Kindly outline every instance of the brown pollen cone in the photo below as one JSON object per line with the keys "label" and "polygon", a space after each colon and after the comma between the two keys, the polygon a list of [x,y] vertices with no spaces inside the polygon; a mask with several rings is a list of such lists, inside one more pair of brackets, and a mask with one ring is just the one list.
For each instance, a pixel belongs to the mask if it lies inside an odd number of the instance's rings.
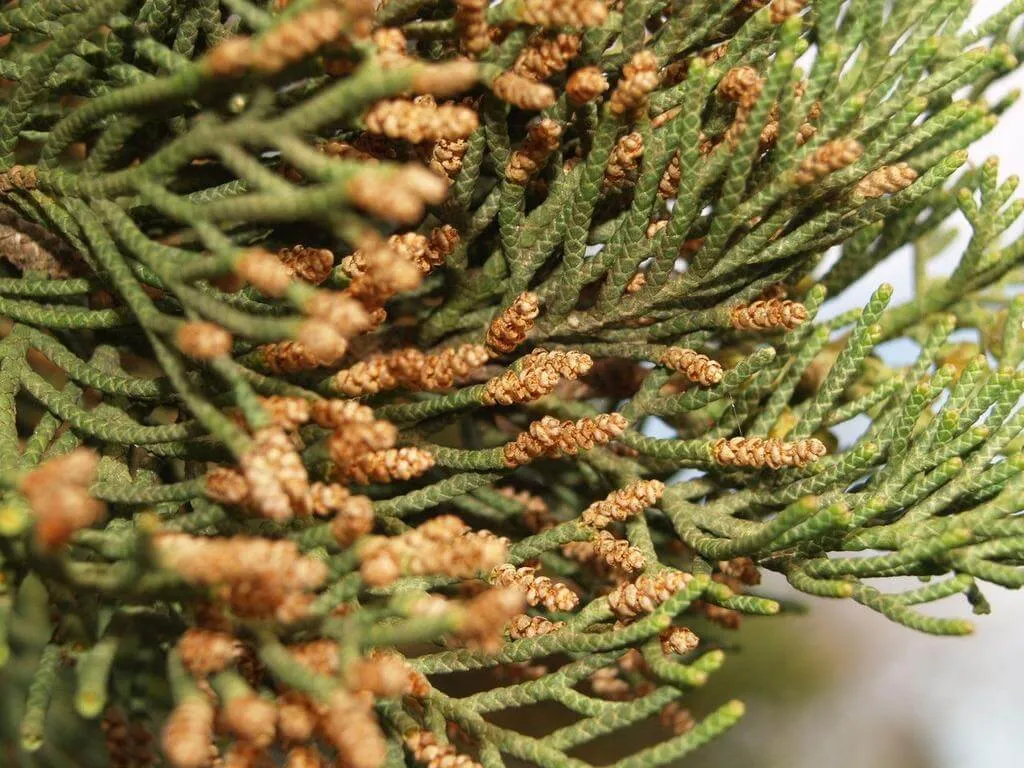
{"label": "brown pollen cone", "polygon": [[720,382],[723,376],[723,370],[721,365],[708,357],[693,350],[681,347],[669,347],[662,356],[660,362],[668,368],[684,373],[690,380],[705,386],[711,386]]}
{"label": "brown pollen cone", "polygon": [[825,455],[826,447],[821,441],[815,438],[804,439],[793,442],[785,442],[777,438],[737,437],[730,439],[721,438],[712,446],[712,456],[716,462],[726,465],[743,467],[780,469],[786,467],[804,467]]}
{"label": "brown pollen cone", "polygon": [[803,304],[791,300],[772,298],[735,306],[730,313],[731,325],[737,330],[772,330],[780,328],[792,330],[808,319],[809,313]]}
{"label": "brown pollen cone", "polygon": [[538,298],[535,294],[527,292],[518,296],[512,304],[500,315],[493,320],[487,332],[486,344],[494,352],[500,354],[511,352],[524,341],[533,327],[534,323],[540,312],[540,303]]}

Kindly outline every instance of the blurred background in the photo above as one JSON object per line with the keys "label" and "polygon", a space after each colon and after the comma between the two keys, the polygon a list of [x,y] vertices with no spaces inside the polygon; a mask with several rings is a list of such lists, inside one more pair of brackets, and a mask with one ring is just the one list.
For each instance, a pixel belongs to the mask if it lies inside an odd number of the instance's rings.
{"label": "blurred background", "polygon": [[[1008,768],[1024,764],[1024,595],[988,586],[985,592],[993,607],[992,614],[975,618],[976,634],[963,638],[936,638],[912,632],[851,601],[832,601],[800,597],[807,614],[746,621],[724,668],[714,675],[699,699],[709,708],[733,696],[745,700],[748,714],[725,738],[712,743],[684,762],[687,767],[806,768]],[[1024,175],[1024,104],[1016,104],[993,132],[971,149],[971,162],[980,163],[993,154],[1001,159],[1000,176]],[[878,266],[838,300],[826,304],[827,317],[864,304],[872,290],[885,280],[896,287],[893,305],[910,298],[913,288],[910,253]],[[1010,0],[976,0],[972,20],[981,20],[1009,4]],[[906,364],[917,350],[896,343],[883,351],[892,363]],[[767,580],[761,591],[768,596],[791,596],[784,582]],[[1024,87],[1024,72],[1019,71],[1000,84],[997,94]],[[965,600],[943,602],[946,615],[972,615]],[[955,246],[941,268],[951,271],[960,252]]]}

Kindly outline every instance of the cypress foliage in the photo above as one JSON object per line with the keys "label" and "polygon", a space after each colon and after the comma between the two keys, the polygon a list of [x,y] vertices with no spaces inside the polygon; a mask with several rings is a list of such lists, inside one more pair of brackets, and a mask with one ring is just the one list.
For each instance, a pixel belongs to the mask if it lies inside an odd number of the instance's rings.
{"label": "cypress foliage", "polygon": [[[0,757],[3,765],[222,766],[563,766],[586,768],[576,748],[660,715],[666,737],[612,763],[618,768],[670,765],[737,723],[744,705],[734,700],[699,718],[687,711],[687,694],[728,661],[721,637],[746,615],[777,615],[781,604],[755,589],[766,570],[810,596],[852,600],[912,630],[941,635],[969,634],[971,622],[920,611],[920,605],[959,596],[985,614],[984,584],[1024,585],[1024,411],[1016,408],[1024,391],[1024,240],[1007,234],[1024,209],[995,160],[972,168],[965,152],[1017,98],[986,102],[987,89],[1016,66],[1024,1],[969,27],[970,0],[385,0],[22,0],[0,8],[0,569]],[[820,310],[886,259],[911,251],[914,297],[899,305],[884,284],[859,309],[827,318]],[[574,720],[547,733],[525,735],[491,714],[543,702],[559,704]],[[961,213],[971,230],[952,275],[936,278],[930,266],[950,245],[947,223]],[[909,365],[890,365],[878,347],[898,339],[918,350]],[[902,592],[879,579],[917,575],[922,585]],[[853,419],[869,426],[852,442],[836,438]]]}

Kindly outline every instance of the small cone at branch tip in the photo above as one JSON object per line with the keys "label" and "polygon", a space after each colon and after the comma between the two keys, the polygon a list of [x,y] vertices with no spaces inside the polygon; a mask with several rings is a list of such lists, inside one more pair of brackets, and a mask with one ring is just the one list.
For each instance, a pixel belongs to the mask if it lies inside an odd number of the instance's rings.
{"label": "small cone at branch tip", "polygon": [[[264,368],[275,374],[292,374],[317,368],[324,364],[324,358],[296,340],[260,346],[257,350]],[[321,347],[319,342],[315,341],[315,349],[327,352],[336,359],[343,355],[347,344],[335,333],[324,326],[326,347]]]}
{"label": "small cone at branch tip", "polygon": [[18,190],[29,191],[35,189],[38,183],[38,178],[37,171],[33,166],[13,165],[7,170],[0,173],[0,194],[5,194],[14,190]]}
{"label": "small cone at branch tip", "polygon": [[416,762],[430,768],[483,768],[480,764],[465,755],[459,754],[453,745],[441,742],[430,732],[422,730],[416,730],[404,735],[405,744]]}
{"label": "small cone at branch tip", "polygon": [[360,573],[364,581],[375,586],[387,586],[402,574],[415,575],[443,575],[459,578],[470,578],[503,562],[507,555],[508,540],[485,531],[472,531],[459,519],[450,515],[444,515],[427,521],[416,528],[394,537],[371,537],[359,545]]}
{"label": "small cone at branch tip", "polygon": [[623,68],[623,77],[613,92],[608,104],[608,109],[611,114],[621,117],[639,109],[645,104],[647,95],[657,87],[659,82],[657,59],[651,51],[641,51],[633,56],[629,63]]}
{"label": "small cone at branch tip", "polygon": [[338,507],[331,522],[331,531],[337,543],[343,546],[348,546],[361,537],[367,535],[372,531],[375,519],[375,514],[372,501],[366,496],[351,496]]}
{"label": "small cone at branch tip", "polygon": [[632,132],[620,138],[612,150],[602,183],[605,189],[624,186],[628,181],[630,177],[638,168],[639,160],[643,155],[645,147],[642,136],[636,132]]}
{"label": "small cone at branch tip", "polygon": [[330,275],[334,265],[335,257],[333,252],[325,248],[314,248],[301,245],[296,245],[291,247],[282,249],[277,252],[277,257],[289,272],[291,277],[315,285],[323,283]]}
{"label": "small cone at branch tip", "polygon": [[361,455],[348,464],[336,468],[338,477],[349,479],[360,484],[366,484],[372,482],[390,482],[398,480],[408,480],[423,474],[434,466],[434,457],[429,451],[415,447],[390,448],[368,452]]}
{"label": "small cone at branch tip", "polygon": [[33,515],[35,526],[35,540],[44,551],[54,551],[66,545],[76,531],[89,527],[103,519],[106,514],[106,505],[89,494],[89,487],[95,478],[99,465],[99,457],[90,449],[78,448],[68,454],[49,459],[21,477],[18,487]]}
{"label": "small cone at branch tip", "polygon": [[525,292],[517,297],[513,303],[500,315],[493,320],[487,332],[486,345],[496,354],[510,353],[520,345],[527,337],[540,313],[540,299],[533,293]]}
{"label": "small cone at branch tip", "polygon": [[697,648],[700,642],[698,637],[691,629],[684,627],[673,627],[661,633],[660,638],[663,652],[667,655],[670,654],[676,654],[683,655]]}
{"label": "small cone at branch tip", "polygon": [[591,504],[581,515],[582,523],[598,528],[604,528],[614,521],[622,522],[657,503],[665,489],[665,484],[657,480],[637,480],[625,488],[613,492],[603,500]]}
{"label": "small cone at branch tip", "polygon": [[310,411],[311,419],[322,427],[331,428],[337,427],[351,423],[367,423],[374,420],[373,410],[369,407],[354,400],[336,399],[322,399],[313,402]]}
{"label": "small cone at branch tip", "polygon": [[536,350],[524,359],[519,369],[510,369],[504,374],[488,381],[481,399],[483,403],[490,405],[508,405],[536,400],[553,391],[562,379],[575,379],[587,373],[593,365],[592,358],[584,353]]}
{"label": "small cone at branch tip", "polygon": [[527,23],[548,27],[598,27],[606,21],[608,13],[605,3],[600,0],[522,0],[517,6],[519,19]]}
{"label": "small cone at branch tip", "polygon": [[729,70],[718,85],[718,93],[727,100],[734,102],[747,109],[752,108],[759,97],[763,86],[763,81],[759,73],[753,67],[741,66]]}
{"label": "small cone at branch tip", "polygon": [[612,533],[606,530],[602,530],[597,532],[592,542],[596,555],[602,559],[610,567],[629,573],[643,570],[646,564],[646,558],[640,550],[630,545],[628,541],[616,538]]}
{"label": "small cone at branch tip", "polygon": [[438,105],[429,97],[419,97],[413,100],[385,100],[377,102],[362,118],[369,132],[385,135],[393,139],[401,139],[416,143],[446,139],[465,139],[479,126],[476,112],[468,107],[446,104]]}
{"label": "small cone at branch tip", "polygon": [[676,702],[670,702],[660,711],[659,720],[663,726],[671,730],[673,734],[679,736],[688,733],[696,726],[697,722],[693,715],[688,709],[684,708]]}
{"label": "small cone at branch tip", "polygon": [[174,768],[203,768],[209,764],[211,747],[213,742],[214,708],[204,697],[196,696],[187,698],[173,709],[165,724],[162,734],[163,752]]}
{"label": "small cone at branch tip", "polygon": [[601,96],[610,87],[605,74],[597,67],[590,66],[576,70],[569,78],[566,85],[566,92],[569,99],[572,103],[578,106],[594,100]]}
{"label": "small cone at branch tip", "polygon": [[523,465],[541,457],[571,456],[599,445],[604,445],[618,437],[625,431],[629,423],[621,414],[611,413],[578,420],[561,422],[549,415],[531,423],[528,429],[518,435],[516,439],[503,447],[503,454],[506,466],[511,468]]}
{"label": "small cone at branch tip", "polygon": [[730,314],[731,325],[738,330],[772,330],[780,328],[792,330],[808,319],[809,313],[802,303],[783,299],[771,298],[734,306]]}
{"label": "small cone at branch tip", "polygon": [[578,35],[559,33],[553,37],[537,36],[521,51],[513,66],[513,71],[517,74],[538,81],[546,80],[553,75],[566,69],[570,61],[579,53],[581,40]]}
{"label": "small cone at branch tip", "polygon": [[303,311],[309,316],[329,325],[335,332],[344,338],[351,337],[369,329],[373,325],[365,307],[357,300],[346,294],[320,290],[313,293],[304,304]]}
{"label": "small cone at branch tip", "polygon": [[204,677],[223,670],[233,663],[242,655],[243,646],[232,634],[216,630],[191,627],[178,640],[176,649],[186,669],[195,676]]}
{"label": "small cone at branch tip", "polygon": [[182,353],[197,360],[208,360],[229,355],[232,348],[232,337],[230,333],[218,325],[203,321],[191,321],[180,324],[175,336],[175,344]]}
{"label": "small cone at branch tip", "polygon": [[661,357],[661,363],[667,367],[685,374],[690,380],[705,386],[712,386],[720,382],[723,376],[723,370],[720,364],[706,356],[689,349],[678,347],[669,347]]}
{"label": "small cone at branch tip", "polygon": [[556,99],[554,90],[549,86],[514,72],[510,70],[502,73],[491,83],[492,92],[500,99],[518,108],[531,111],[538,111],[553,106]]}
{"label": "small cone at branch tip", "polygon": [[288,752],[285,759],[285,768],[326,768],[327,764],[326,760],[316,747],[308,746],[297,746],[291,748]]}
{"label": "small cone at branch tip", "polygon": [[287,266],[274,254],[259,248],[253,248],[242,252],[238,257],[235,264],[236,274],[266,296],[276,298],[283,296],[291,283],[292,275]]}
{"label": "small cone at branch tip", "polygon": [[345,676],[354,691],[368,691],[375,696],[392,697],[406,695],[421,697],[429,694],[431,688],[429,682],[404,659],[396,652],[377,650],[353,663],[346,669]]}
{"label": "small cone at branch tip", "polygon": [[511,182],[521,186],[526,184],[532,176],[536,174],[552,151],[557,147],[562,131],[561,125],[556,121],[545,118],[533,123],[521,147],[512,153],[505,172],[506,178]]}
{"label": "small cone at branch tip", "polygon": [[720,439],[712,446],[712,455],[715,461],[721,464],[744,467],[780,469],[786,467],[803,467],[818,460],[827,452],[825,445],[816,438],[804,439],[793,442],[785,442],[777,438],[738,438]]}
{"label": "small cone at branch tip", "polygon": [[302,371],[310,368],[331,365],[343,358],[348,349],[348,343],[344,337],[328,323],[320,320],[306,320],[300,324],[296,340],[293,344],[276,345],[264,349],[264,358],[270,366],[278,367],[284,372]]}
{"label": "small cone at branch tip", "polygon": [[376,420],[367,423],[360,422],[347,425],[334,431],[327,439],[327,450],[333,462],[343,467],[360,460],[365,453],[393,448],[398,437],[397,427],[388,422]]}
{"label": "small cone at branch tip", "polygon": [[303,613],[306,592],[320,587],[327,576],[327,566],[319,560],[301,555],[293,542],[243,536],[223,537],[196,537],[188,534],[167,532],[153,536],[153,549],[157,562],[191,584],[217,588],[217,594],[239,615],[254,617],[288,617],[293,620]]}
{"label": "small cone at branch tip", "polygon": [[499,649],[504,642],[503,631],[508,621],[524,610],[527,604],[525,590],[517,585],[505,587],[495,587],[482,593],[467,603],[461,612],[456,635],[471,648],[477,648],[486,652],[493,652]]}
{"label": "small cone at branch tip", "polygon": [[321,727],[326,738],[336,749],[344,762],[354,768],[380,768],[384,763],[387,753],[387,746],[373,709],[372,697],[356,695],[338,688],[332,695],[321,723]]}
{"label": "small cone at branch tip", "polygon": [[425,214],[426,206],[441,203],[447,193],[447,180],[418,165],[410,164],[388,172],[372,169],[356,174],[348,184],[347,191],[354,203],[368,212],[384,220],[404,224],[416,223]]}
{"label": "small cone at branch tip", "polygon": [[806,0],[773,0],[770,5],[771,9],[770,18],[773,24],[781,24],[793,16],[799,13],[804,7]]}
{"label": "small cone at branch tip", "polygon": [[794,178],[797,184],[808,185],[854,163],[863,153],[863,147],[857,140],[844,138],[831,141],[823,145],[805,159],[795,173]]}
{"label": "small cone at branch tip", "polygon": [[421,155],[431,171],[445,178],[450,182],[455,180],[462,168],[463,159],[469,147],[468,141],[462,139],[446,140],[441,139],[423,147],[429,146],[429,157],[426,156],[426,148]]}
{"label": "small cone at branch tip", "polygon": [[539,616],[530,616],[526,614],[521,614],[510,619],[506,628],[510,638],[517,639],[537,637],[549,634],[564,628],[566,622],[555,621]]}
{"label": "small cone at branch tip", "polygon": [[365,36],[363,29],[366,25],[366,19],[359,19],[338,6],[324,5],[301,11],[257,38],[239,37],[228,38],[216,45],[203,60],[212,75],[236,77],[250,69],[267,74],[276,73],[305,58],[328,43],[347,33],[357,36]]}
{"label": "small cone at branch tip", "polygon": [[870,173],[858,182],[854,189],[855,193],[869,199],[877,198],[889,194],[893,194],[902,190],[914,183],[918,177],[917,173],[908,163],[898,163],[891,166],[882,166]]}
{"label": "small cone at branch tip", "polygon": [[611,592],[608,597],[608,605],[618,617],[624,619],[631,619],[643,614],[649,613],[676,593],[685,588],[692,578],[690,574],[678,571],[663,571],[655,575],[642,575],[634,581],[621,585]]}
{"label": "small cone at branch tip", "polygon": [[548,611],[572,611],[579,604],[579,596],[564,584],[556,582],[545,576],[536,576],[536,569],[525,567],[518,568],[509,564],[504,564],[491,571],[491,582],[500,587],[518,587],[524,590],[528,604],[534,606],[543,605]]}
{"label": "small cone at branch tip", "polygon": [[487,0],[456,0],[454,20],[460,36],[460,44],[463,50],[471,54],[479,54],[487,50],[491,46],[490,35],[490,30],[486,17],[486,11],[489,4]]}
{"label": "small cone at branch tip", "polygon": [[274,704],[255,695],[240,695],[230,699],[223,705],[221,716],[227,727],[240,738],[260,748],[268,746],[274,740],[277,718],[277,712]]}

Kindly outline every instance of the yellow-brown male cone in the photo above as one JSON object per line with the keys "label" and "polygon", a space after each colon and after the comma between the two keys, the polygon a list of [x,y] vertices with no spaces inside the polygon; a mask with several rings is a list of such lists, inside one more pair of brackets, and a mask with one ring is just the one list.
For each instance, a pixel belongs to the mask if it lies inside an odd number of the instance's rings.
{"label": "yellow-brown male cone", "polygon": [[551,392],[563,378],[574,379],[589,371],[593,363],[589,355],[573,351],[550,351],[536,350],[524,359],[518,370],[514,368],[487,382],[485,391],[481,398],[482,402],[489,405],[499,404],[507,405],[535,400]]}
{"label": "yellow-brown male cone", "polygon": [[578,106],[593,100],[602,95],[609,87],[605,74],[597,66],[589,66],[576,70],[569,78],[565,87],[566,94],[571,102]]}
{"label": "yellow-brown male cone", "polygon": [[863,154],[863,146],[854,139],[843,138],[831,141],[823,145],[806,158],[797,170],[794,177],[797,184],[808,185],[834,172],[852,164]]}
{"label": "yellow-brown male cone", "polygon": [[549,86],[518,74],[510,70],[502,73],[491,84],[493,92],[497,97],[521,109],[535,111],[548,108],[554,104],[556,99],[554,90]]}
{"label": "yellow-brown male cone", "polygon": [[891,166],[882,166],[864,177],[856,186],[854,192],[866,198],[877,198],[887,194],[893,194],[909,186],[918,178],[918,174],[909,164],[901,162]]}
{"label": "yellow-brown male cone", "polygon": [[583,523],[598,528],[606,527],[613,521],[622,522],[658,502],[665,489],[665,484],[658,480],[636,480],[625,488],[614,491],[605,498],[590,505],[583,513],[581,517]]}
{"label": "yellow-brown male cone", "polygon": [[507,467],[516,467],[543,456],[575,455],[582,451],[589,450],[596,445],[603,445],[620,436],[628,426],[628,420],[619,413],[610,413],[573,421],[561,422],[551,416],[546,416],[537,421],[532,422],[527,430],[519,434],[516,439],[504,445],[504,459]]}
{"label": "yellow-brown male cone", "polygon": [[657,59],[651,51],[643,50],[634,55],[630,61],[623,69],[623,76],[608,102],[608,109],[613,115],[622,116],[637,110],[646,103],[647,95],[658,86],[659,82]]}
{"label": "yellow-brown male cone", "polygon": [[719,464],[757,468],[768,467],[776,470],[785,467],[802,467],[816,461],[826,453],[826,446],[816,438],[804,439],[793,442],[785,442],[777,438],[737,437],[730,439],[719,439],[712,448],[712,456]]}
{"label": "yellow-brown male cone", "polygon": [[592,27],[601,25],[606,21],[608,14],[606,3],[601,0],[522,0],[517,4],[518,18],[526,23],[549,27]]}
{"label": "yellow-brown male cone", "polygon": [[540,311],[540,302],[536,294],[526,292],[519,295],[512,304],[500,315],[493,320],[487,332],[486,343],[491,350],[499,354],[511,352],[526,339]]}
{"label": "yellow-brown male cone", "polygon": [[519,149],[512,153],[506,168],[506,178],[511,182],[521,186],[526,185],[529,180],[542,166],[550,155],[558,146],[562,131],[561,125],[555,120],[544,118],[531,125],[524,141]]}
{"label": "yellow-brown male cone", "polygon": [[494,569],[491,574],[492,583],[500,587],[518,586],[524,590],[528,604],[533,606],[542,605],[549,611],[571,611],[578,605],[579,597],[566,585],[552,580],[548,577],[536,575],[536,569],[529,567],[518,568],[510,564],[503,564]]}
{"label": "yellow-brown male cone", "polygon": [[792,330],[808,319],[809,313],[803,304],[790,300],[772,298],[753,302],[749,304],[736,306],[731,310],[730,319],[733,328],[740,330],[770,330],[781,328]]}
{"label": "yellow-brown male cone", "polygon": [[708,357],[693,350],[681,347],[669,347],[663,354],[660,362],[667,367],[685,374],[690,380],[705,386],[711,386],[720,382],[723,375],[722,365]]}
{"label": "yellow-brown male cone", "polygon": [[621,585],[608,595],[608,605],[619,618],[630,619],[652,611],[686,586],[692,578],[691,574],[678,571],[663,571],[655,575],[642,575],[634,582]]}

